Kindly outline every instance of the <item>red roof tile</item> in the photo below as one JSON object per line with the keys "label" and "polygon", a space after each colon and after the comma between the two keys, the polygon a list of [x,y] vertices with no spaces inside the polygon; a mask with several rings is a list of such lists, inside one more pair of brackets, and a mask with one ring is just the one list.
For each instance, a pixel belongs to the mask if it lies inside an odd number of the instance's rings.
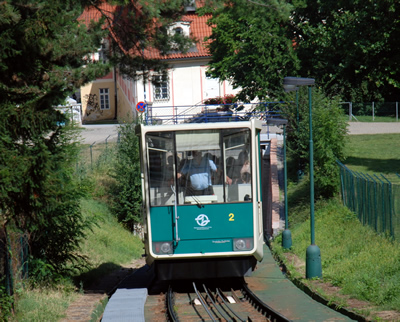
{"label": "red roof tile", "polygon": [[195,47],[191,49],[186,53],[179,53],[177,52],[162,56],[157,50],[153,49],[146,50],[145,54],[148,58],[155,59],[168,60],[188,58],[193,58],[208,57],[212,55],[210,55],[206,46],[208,41],[205,41],[205,37],[209,36],[211,33],[211,28],[207,24],[207,20],[212,16],[208,15],[200,16],[194,13],[192,14],[188,14],[182,17],[180,21],[187,21],[191,22],[190,27],[191,37],[197,40]]}
{"label": "red roof tile", "polygon": [[[203,39],[211,34],[211,28],[207,24],[207,20],[212,16],[210,15],[199,16],[195,13],[189,13],[181,17],[181,21],[185,21],[190,22],[190,27],[191,37],[197,40],[196,45],[186,53],[173,53],[166,55],[161,55],[158,50],[150,48],[144,51],[146,58],[153,59],[169,60],[173,59],[194,58],[207,57],[211,56],[206,47],[207,42]],[[104,2],[96,8],[94,7],[87,8],[77,20],[82,21],[88,26],[92,20],[98,22],[101,16],[99,9],[105,14],[111,17],[116,9],[118,7]],[[197,1],[197,7],[202,6],[201,1]]]}
{"label": "red roof tile", "polygon": [[102,16],[102,14],[104,14],[110,17],[112,17],[116,7],[115,5],[111,5],[105,2],[102,3],[96,7],[92,6],[88,8],[87,7],[78,19],[78,21],[82,21],[85,25],[89,26],[91,21],[98,22]]}

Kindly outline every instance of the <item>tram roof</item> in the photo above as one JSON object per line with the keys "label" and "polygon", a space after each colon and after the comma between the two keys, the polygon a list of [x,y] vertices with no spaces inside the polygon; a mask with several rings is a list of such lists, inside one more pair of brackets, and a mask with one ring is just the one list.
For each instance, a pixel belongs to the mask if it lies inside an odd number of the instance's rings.
{"label": "tram roof", "polygon": [[162,132],[171,131],[200,130],[205,129],[217,129],[240,128],[246,127],[249,128],[262,129],[264,122],[258,119],[252,119],[247,121],[233,122],[221,122],[199,123],[191,123],[169,124],[163,124],[151,125],[139,124],[143,128],[145,132],[151,132],[158,131]]}

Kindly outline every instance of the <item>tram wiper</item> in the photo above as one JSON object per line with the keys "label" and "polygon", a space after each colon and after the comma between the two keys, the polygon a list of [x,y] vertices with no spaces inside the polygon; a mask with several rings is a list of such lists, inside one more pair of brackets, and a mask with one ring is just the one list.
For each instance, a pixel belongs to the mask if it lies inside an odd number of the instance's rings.
{"label": "tram wiper", "polygon": [[187,191],[188,189],[191,194],[190,197],[193,198],[193,199],[196,203],[199,208],[203,208],[204,206],[196,196],[193,192],[196,191],[193,188],[189,187],[187,187]]}

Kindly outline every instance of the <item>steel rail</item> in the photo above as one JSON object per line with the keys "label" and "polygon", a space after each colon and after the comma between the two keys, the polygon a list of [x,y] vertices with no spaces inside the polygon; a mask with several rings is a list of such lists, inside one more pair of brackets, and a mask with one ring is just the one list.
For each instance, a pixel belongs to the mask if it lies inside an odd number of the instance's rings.
{"label": "steel rail", "polygon": [[213,297],[211,293],[211,296],[205,285],[203,283],[203,286],[204,290],[212,303],[218,312],[222,317],[228,321],[232,319],[223,312],[223,311],[216,302],[215,302]]}
{"label": "steel rail", "polygon": [[[229,304],[231,303],[227,303],[224,297],[226,296],[217,288],[216,290],[217,294],[221,299],[225,305],[230,311],[231,313],[237,317],[240,321],[245,322],[248,320],[244,319],[233,310]],[[241,302],[235,299],[237,298],[237,297],[234,299],[238,302]],[[235,294],[234,298],[236,296]]]}
{"label": "steel rail", "polygon": [[167,306],[167,319],[170,321],[178,322],[179,320],[174,310],[174,298],[172,288],[173,287],[169,286],[167,294]]}
{"label": "steel rail", "polygon": [[196,293],[202,305],[207,313],[210,317],[212,321],[216,322],[217,320],[214,318],[212,313],[207,306],[207,305],[203,297],[199,291],[198,291],[194,282],[193,281],[193,286]]}
{"label": "steel rail", "polygon": [[242,288],[242,292],[246,298],[248,298],[251,303],[252,301],[252,305],[257,307],[262,310],[271,321],[281,322],[285,322],[292,321],[273,309],[265,303],[262,301],[249,289],[245,283],[243,283]]}

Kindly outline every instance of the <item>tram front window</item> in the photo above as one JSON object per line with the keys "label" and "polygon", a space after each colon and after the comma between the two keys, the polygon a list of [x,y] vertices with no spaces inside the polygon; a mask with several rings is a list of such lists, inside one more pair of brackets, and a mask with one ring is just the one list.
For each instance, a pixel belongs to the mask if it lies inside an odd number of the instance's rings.
{"label": "tram front window", "polygon": [[166,206],[175,204],[175,198],[178,205],[236,202],[250,202],[252,197],[251,186],[250,131],[246,129],[216,129],[214,130],[204,130],[149,133],[146,136],[147,148],[149,193],[151,206]]}
{"label": "tram front window", "polygon": [[178,168],[178,185],[181,199],[179,200],[180,204],[191,204],[224,202],[223,179],[223,164],[221,154],[220,130],[209,130],[205,131],[184,131],[176,133],[176,147],[178,154],[182,156],[181,162]]}

